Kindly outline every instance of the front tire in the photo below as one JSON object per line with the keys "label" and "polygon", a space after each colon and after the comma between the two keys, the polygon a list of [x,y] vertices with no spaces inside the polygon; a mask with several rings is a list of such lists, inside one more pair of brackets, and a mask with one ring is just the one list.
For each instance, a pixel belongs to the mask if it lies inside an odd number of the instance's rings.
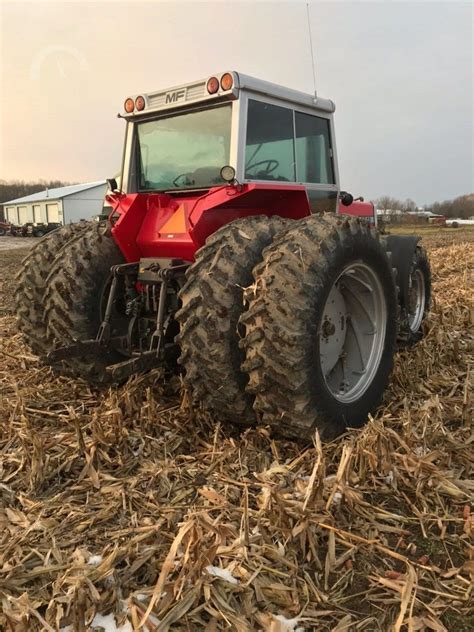
{"label": "front tire", "polygon": [[242,343],[246,356],[243,368],[249,375],[248,391],[256,397],[254,407],[263,423],[268,424],[278,433],[291,438],[309,438],[317,428],[326,440],[333,437],[349,426],[356,427],[366,422],[368,416],[380,403],[391,372],[397,337],[397,294],[391,264],[383,243],[373,229],[355,219],[313,216],[295,224],[264,251],[263,261],[254,269],[255,285],[246,292],[249,308],[240,319],[246,333]]}
{"label": "front tire", "polygon": [[431,270],[427,254],[423,247],[417,246],[413,256],[412,266],[410,272],[408,301],[406,319],[401,331],[402,337],[408,344],[414,344],[423,338],[423,322],[430,308],[431,300]]}

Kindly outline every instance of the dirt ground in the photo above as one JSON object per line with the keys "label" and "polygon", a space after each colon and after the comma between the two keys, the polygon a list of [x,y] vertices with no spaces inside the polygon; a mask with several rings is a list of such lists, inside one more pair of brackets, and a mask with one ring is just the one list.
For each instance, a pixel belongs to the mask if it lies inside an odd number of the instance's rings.
{"label": "dirt ground", "polygon": [[474,230],[423,230],[433,269],[433,309],[427,320],[424,340],[412,349],[400,350],[384,405],[365,427],[328,444],[303,445],[272,438],[264,427],[238,431],[191,409],[178,381],[166,385],[159,370],[135,378],[117,389],[102,390],[53,374],[24,345],[13,316],[14,275],[31,241],[0,237],[0,414],[0,629],[16,632],[101,629],[104,614],[122,630],[289,632],[293,630],[397,632],[425,630],[464,632],[474,630],[474,506],[474,442],[471,404],[474,306],[473,301]]}
{"label": "dirt ground", "polygon": [[35,244],[37,240],[11,237],[0,237],[0,264],[1,268],[0,283],[0,316],[2,316],[13,313],[13,294],[15,286],[14,276],[22,260],[28,252],[30,247]]}
{"label": "dirt ground", "polygon": [[28,250],[35,242],[36,244],[36,239],[30,238],[26,238],[7,236],[0,236],[0,252],[5,251],[16,249]]}

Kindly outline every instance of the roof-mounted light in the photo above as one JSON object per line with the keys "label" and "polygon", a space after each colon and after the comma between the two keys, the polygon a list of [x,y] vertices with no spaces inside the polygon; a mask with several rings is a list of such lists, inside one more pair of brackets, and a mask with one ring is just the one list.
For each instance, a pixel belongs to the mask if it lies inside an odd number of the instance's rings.
{"label": "roof-mounted light", "polygon": [[219,88],[219,81],[216,77],[212,76],[214,77],[209,78],[207,82],[207,90],[209,94],[214,94],[218,92]]}
{"label": "roof-mounted light", "polygon": [[225,91],[230,90],[233,86],[233,77],[231,73],[228,72],[223,75],[222,75],[220,83],[222,90]]}
{"label": "roof-mounted light", "polygon": [[136,110],[140,111],[144,110],[145,106],[145,100],[143,96],[138,96],[135,101],[135,106]]}
{"label": "roof-mounted light", "polygon": [[127,98],[125,101],[124,105],[124,109],[127,113],[131,113],[133,112],[135,107],[135,103],[133,99],[131,98]]}

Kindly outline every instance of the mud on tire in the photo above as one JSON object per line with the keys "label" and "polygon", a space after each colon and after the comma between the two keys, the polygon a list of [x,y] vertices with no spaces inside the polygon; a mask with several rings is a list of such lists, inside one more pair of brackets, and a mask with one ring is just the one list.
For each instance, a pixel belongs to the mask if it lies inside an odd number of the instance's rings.
{"label": "mud on tire", "polygon": [[[245,292],[249,307],[240,320],[246,332],[241,344],[247,356],[242,368],[249,374],[248,392],[255,396],[255,409],[263,423],[270,424],[277,433],[292,438],[310,438],[316,427],[327,440],[347,427],[361,425],[380,402],[391,372],[397,332],[397,296],[392,268],[383,243],[374,230],[354,219],[313,216],[295,223],[264,250],[262,262],[254,269],[255,285]],[[360,390],[360,396],[347,404],[330,386],[330,373],[323,373],[321,349],[324,342],[321,338],[328,297],[343,273],[350,275],[353,264],[367,270],[367,278],[374,278],[375,294],[382,296],[386,314],[384,334],[379,336],[379,361],[365,391]],[[362,313],[363,306],[356,307],[351,297],[353,313]],[[347,333],[351,314],[349,310],[345,319]],[[345,381],[344,356],[340,356]],[[358,338],[354,329],[351,338]]]}
{"label": "mud on tire", "polygon": [[51,338],[48,334],[44,318],[44,308],[43,297],[46,285],[46,281],[54,261],[61,251],[69,242],[87,229],[90,224],[82,223],[76,223],[59,228],[40,239],[32,248],[20,264],[20,268],[16,276],[16,287],[14,295],[16,307],[17,325],[33,352],[43,357],[54,347]]}
{"label": "mud on tire", "polygon": [[[47,285],[44,297],[47,332],[55,347],[68,345],[74,342],[95,338],[101,323],[102,315],[111,266],[125,262],[123,256],[112,238],[109,228],[101,224],[94,224],[76,239],[71,241],[57,258],[47,279]],[[93,381],[102,382],[107,380],[108,376],[104,373],[101,358],[73,358],[65,363],[66,372],[79,374]]]}
{"label": "mud on tire", "polygon": [[243,288],[253,282],[252,269],[261,260],[263,248],[271,242],[274,236],[285,227],[286,221],[280,217],[254,216],[234,221],[215,232],[196,254],[195,263],[186,271],[187,281],[179,294],[182,304],[177,316],[181,329],[177,339],[181,348],[180,364],[185,368],[185,382],[194,399],[221,419],[241,423],[250,423],[255,421],[251,394],[244,391],[248,378],[241,370],[243,354],[239,347],[238,322],[243,309]]}

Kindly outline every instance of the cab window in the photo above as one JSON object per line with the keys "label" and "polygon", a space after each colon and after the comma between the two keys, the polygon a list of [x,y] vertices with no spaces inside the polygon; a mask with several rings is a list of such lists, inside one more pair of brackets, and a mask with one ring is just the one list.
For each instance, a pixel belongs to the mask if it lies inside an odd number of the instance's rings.
{"label": "cab window", "polygon": [[329,184],[334,184],[334,177],[330,144],[329,120],[319,117],[302,113],[296,111],[295,119],[297,178],[298,182]]}
{"label": "cab window", "polygon": [[293,119],[293,112],[289,109],[258,101],[249,99],[248,106],[247,131],[245,161],[245,178],[254,180],[285,181],[295,182],[295,167]]}
{"label": "cab window", "polygon": [[334,184],[335,180],[332,156],[329,120],[324,118],[295,111],[291,109],[249,99],[248,104],[247,129],[245,161],[245,178],[253,180],[282,181],[321,184]]}

